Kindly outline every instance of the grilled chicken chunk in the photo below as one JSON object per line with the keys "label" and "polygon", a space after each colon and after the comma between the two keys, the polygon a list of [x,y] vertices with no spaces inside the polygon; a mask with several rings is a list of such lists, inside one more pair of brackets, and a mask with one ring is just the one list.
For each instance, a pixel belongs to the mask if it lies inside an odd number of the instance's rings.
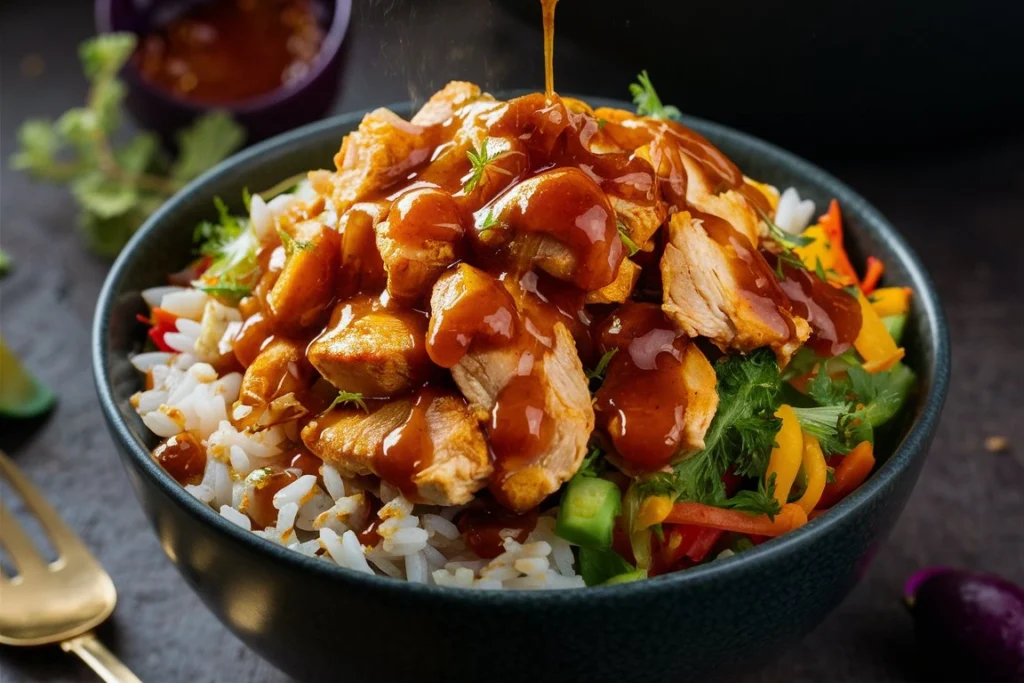
{"label": "grilled chicken chunk", "polygon": [[309,449],[346,476],[373,474],[401,490],[409,498],[439,505],[460,505],[469,502],[475,493],[485,485],[492,471],[486,442],[479,424],[469,411],[463,398],[447,391],[424,389],[412,397],[388,402],[372,407],[368,413],[356,408],[337,408],[315,418],[302,430],[302,439]]}
{"label": "grilled chicken chunk", "polygon": [[673,214],[669,223],[669,238],[661,262],[665,313],[691,337],[705,336],[723,350],[732,349],[747,352],[763,346],[771,346],[784,366],[810,333],[808,322],[790,312],[789,300],[780,289],[770,268],[744,235],[722,220],[709,215],[698,221],[687,212]]}
{"label": "grilled chicken chunk", "polygon": [[281,397],[301,391],[309,386],[314,370],[306,359],[304,344],[285,338],[274,338],[256,357],[244,374],[240,391],[239,400],[242,404],[252,406],[264,406]]}
{"label": "grilled chicken chunk", "polygon": [[420,312],[409,310],[386,309],[379,300],[369,297],[359,297],[337,305],[324,332],[308,346],[307,355],[309,361],[324,378],[340,390],[359,393],[366,397],[385,398],[411,390],[426,381],[431,371],[431,365],[425,349],[424,341],[427,328],[427,318]]}
{"label": "grilled chicken chunk", "polygon": [[407,176],[412,170],[428,161],[433,149],[432,145],[422,126],[406,121],[387,109],[380,108],[366,114],[356,131],[347,135],[334,159],[337,171],[330,180],[332,187],[331,195],[338,213],[342,213],[355,203]]}
{"label": "grilled chicken chunk", "polygon": [[298,223],[283,239],[285,243],[286,260],[281,273],[265,299],[276,330],[297,331],[324,319],[326,310],[335,297],[335,285],[339,268],[340,252],[340,237],[338,232],[314,220]]}
{"label": "grilled chicken chunk", "polygon": [[384,266],[376,245],[376,226],[385,219],[391,202],[379,202],[361,202],[354,205],[340,217],[338,230],[341,242],[340,268],[338,274],[337,294],[340,299],[346,299],[360,292],[378,292],[384,289],[387,277]]}
{"label": "grilled chicken chunk", "polygon": [[412,123],[421,126],[428,126],[440,124],[451,118],[457,109],[481,97],[480,87],[470,82],[458,81],[452,81],[439,91],[435,93],[411,119]]}
{"label": "grilled chicken chunk", "polygon": [[426,299],[438,276],[457,259],[464,233],[464,214],[449,193],[430,188],[413,190],[404,194],[395,201],[386,220],[376,225],[376,243],[387,273],[387,290],[389,295],[399,303],[412,305]]}
{"label": "grilled chicken chunk", "polygon": [[[538,396],[527,390],[537,421],[545,423],[536,427],[544,440],[528,462],[500,464],[490,488],[506,506],[519,512],[535,508],[577,472],[586,454],[588,441],[594,426],[594,415],[587,380],[572,337],[565,325],[555,323],[553,347],[531,360],[540,366],[532,369]],[[501,420],[494,417],[496,404],[510,398],[509,411],[517,411],[516,396],[508,396],[508,389],[522,377],[525,354],[512,346],[493,350],[471,351],[451,370],[456,383],[481,421],[489,421],[492,448],[495,444],[495,427]]]}
{"label": "grilled chicken chunk", "polygon": [[632,293],[641,274],[641,267],[627,258],[621,262],[616,279],[610,284],[600,289],[588,293],[585,300],[587,304],[597,304],[620,303],[627,301]]}

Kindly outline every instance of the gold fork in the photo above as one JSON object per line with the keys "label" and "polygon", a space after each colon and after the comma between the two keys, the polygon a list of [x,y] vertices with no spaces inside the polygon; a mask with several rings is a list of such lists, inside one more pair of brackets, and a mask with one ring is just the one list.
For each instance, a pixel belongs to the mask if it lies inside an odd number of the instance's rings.
{"label": "gold fork", "polygon": [[102,644],[91,631],[111,614],[116,602],[116,591],[110,577],[73,532],[65,525],[56,512],[6,455],[0,450],[0,473],[18,493],[46,531],[59,557],[49,564],[7,507],[0,501],[0,541],[19,572],[13,577],[0,574],[0,644],[26,646],[59,643],[64,651],[76,654],[107,683],[140,683],[139,679]]}

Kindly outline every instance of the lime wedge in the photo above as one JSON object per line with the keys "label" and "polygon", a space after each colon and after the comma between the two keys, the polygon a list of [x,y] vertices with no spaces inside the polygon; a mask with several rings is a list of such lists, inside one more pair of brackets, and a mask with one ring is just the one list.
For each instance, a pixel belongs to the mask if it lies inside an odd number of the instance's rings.
{"label": "lime wedge", "polygon": [[14,354],[0,339],[0,416],[19,418],[29,418],[39,416],[51,408],[55,400],[53,392],[29,374]]}

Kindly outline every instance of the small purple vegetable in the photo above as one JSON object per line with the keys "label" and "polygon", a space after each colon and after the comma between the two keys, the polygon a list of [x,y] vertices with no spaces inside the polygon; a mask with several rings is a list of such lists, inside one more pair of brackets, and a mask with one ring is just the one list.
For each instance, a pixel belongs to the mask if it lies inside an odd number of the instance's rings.
{"label": "small purple vegetable", "polygon": [[1024,589],[995,575],[941,567],[923,570],[910,578],[905,587],[905,600],[914,618],[916,636],[921,652],[944,678],[955,680],[1024,681]]}

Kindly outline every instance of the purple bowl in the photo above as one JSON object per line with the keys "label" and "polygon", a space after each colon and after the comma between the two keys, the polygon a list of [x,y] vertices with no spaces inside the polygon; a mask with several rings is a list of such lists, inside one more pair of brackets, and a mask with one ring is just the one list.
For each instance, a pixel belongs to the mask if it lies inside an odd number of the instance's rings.
{"label": "purple bowl", "polygon": [[[319,54],[306,75],[301,79],[263,95],[229,105],[206,105],[185,100],[144,81],[131,63],[125,68],[124,77],[129,86],[127,108],[140,126],[158,133],[166,140],[173,141],[173,133],[189,124],[197,116],[212,110],[226,111],[247,130],[247,143],[252,143],[321,118],[330,108],[340,87],[341,48],[349,25],[352,0],[320,1],[326,14],[325,21],[326,30]],[[166,2],[147,2],[143,0],[96,0],[95,17],[98,33],[126,31],[142,35],[149,29],[149,21],[156,7]]]}

